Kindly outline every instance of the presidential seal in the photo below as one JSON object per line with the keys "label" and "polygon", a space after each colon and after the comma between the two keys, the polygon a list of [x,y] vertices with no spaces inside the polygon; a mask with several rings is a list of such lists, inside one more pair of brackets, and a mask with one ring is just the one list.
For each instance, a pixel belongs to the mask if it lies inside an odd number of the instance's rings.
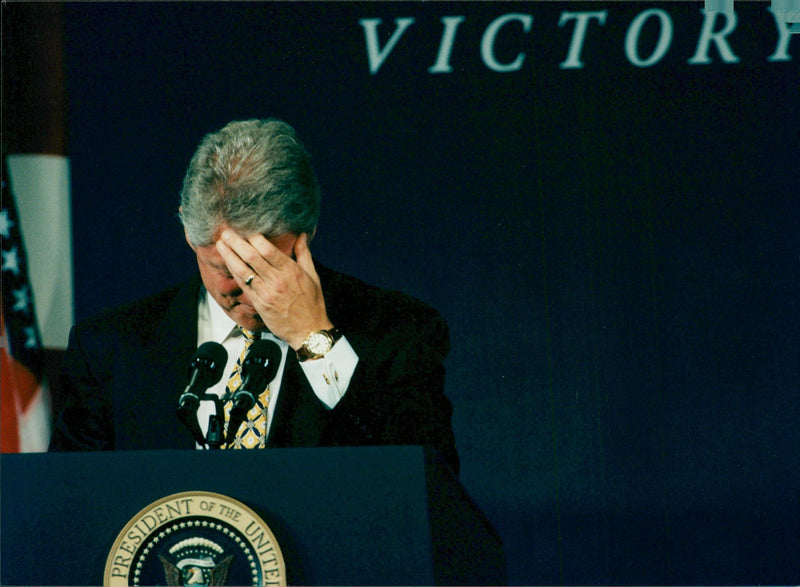
{"label": "presidential seal", "polygon": [[185,492],[166,497],[149,505],[132,518],[118,535],[106,562],[104,583],[106,587],[159,585],[214,586],[230,585],[245,586],[286,585],[285,563],[278,544],[271,530],[257,514],[243,504],[223,495],[206,492]]}

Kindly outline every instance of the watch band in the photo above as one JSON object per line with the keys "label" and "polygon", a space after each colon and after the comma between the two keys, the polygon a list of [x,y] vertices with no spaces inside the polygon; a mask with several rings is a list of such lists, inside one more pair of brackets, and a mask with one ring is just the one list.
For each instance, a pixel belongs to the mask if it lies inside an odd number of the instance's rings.
{"label": "watch band", "polygon": [[[330,346],[326,352],[329,352],[336,342],[342,338],[343,334],[338,328],[335,327],[328,330],[312,331],[307,337],[307,339],[313,335],[318,334],[324,334],[330,341]],[[308,349],[305,343],[296,351],[297,358],[301,362],[311,359],[319,358],[325,355],[327,353],[315,353]]]}

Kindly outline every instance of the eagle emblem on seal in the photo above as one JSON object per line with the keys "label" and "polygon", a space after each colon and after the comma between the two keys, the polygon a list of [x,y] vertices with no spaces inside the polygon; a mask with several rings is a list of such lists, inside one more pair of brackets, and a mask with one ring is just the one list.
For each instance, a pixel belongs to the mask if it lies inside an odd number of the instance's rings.
{"label": "eagle emblem on seal", "polygon": [[164,567],[167,585],[174,586],[208,587],[225,586],[229,567],[234,557],[230,555],[225,556],[224,549],[214,542],[204,538],[194,537],[182,541],[171,547],[168,552],[168,556],[158,555]]}

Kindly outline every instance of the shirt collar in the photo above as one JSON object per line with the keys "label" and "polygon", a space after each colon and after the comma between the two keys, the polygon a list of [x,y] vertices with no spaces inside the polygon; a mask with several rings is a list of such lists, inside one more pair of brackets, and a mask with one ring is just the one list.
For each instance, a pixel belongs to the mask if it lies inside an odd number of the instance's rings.
{"label": "shirt collar", "polygon": [[205,312],[210,330],[212,340],[216,341],[223,342],[229,338],[237,337],[241,334],[234,320],[227,315],[224,310],[208,292],[204,287],[201,296],[201,305],[205,305]]}

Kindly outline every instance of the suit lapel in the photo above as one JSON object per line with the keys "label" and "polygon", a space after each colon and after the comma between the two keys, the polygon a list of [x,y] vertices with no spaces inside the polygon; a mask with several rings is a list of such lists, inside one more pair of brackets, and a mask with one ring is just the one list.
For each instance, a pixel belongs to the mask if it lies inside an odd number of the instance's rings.
{"label": "suit lapel", "polygon": [[319,446],[325,411],[309,384],[293,351],[289,349],[280,390],[268,438],[268,447]]}
{"label": "suit lapel", "polygon": [[195,277],[181,288],[163,315],[163,319],[154,333],[152,342],[146,350],[149,355],[150,363],[155,366],[154,372],[144,375],[158,379],[160,390],[156,390],[151,404],[153,411],[150,415],[155,422],[162,422],[160,446],[171,448],[191,448],[195,446],[190,434],[178,420],[175,413],[179,397],[188,382],[188,369],[191,358],[197,346],[197,314],[200,283],[199,277]]}

